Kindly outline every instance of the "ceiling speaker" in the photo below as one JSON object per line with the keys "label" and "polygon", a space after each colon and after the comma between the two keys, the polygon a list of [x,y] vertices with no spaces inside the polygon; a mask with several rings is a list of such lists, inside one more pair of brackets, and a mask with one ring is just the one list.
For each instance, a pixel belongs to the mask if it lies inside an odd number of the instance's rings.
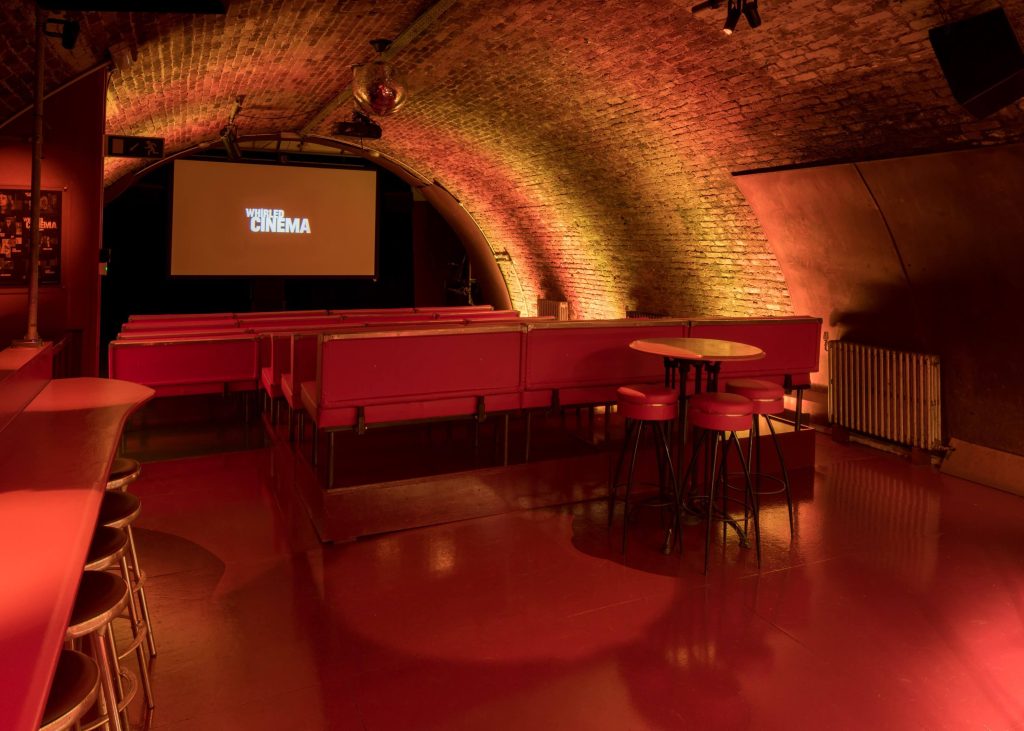
{"label": "ceiling speaker", "polygon": [[997,8],[982,14],[931,29],[928,34],[934,51],[955,99],[977,118],[985,117],[1024,96],[1024,54],[1003,9]]}

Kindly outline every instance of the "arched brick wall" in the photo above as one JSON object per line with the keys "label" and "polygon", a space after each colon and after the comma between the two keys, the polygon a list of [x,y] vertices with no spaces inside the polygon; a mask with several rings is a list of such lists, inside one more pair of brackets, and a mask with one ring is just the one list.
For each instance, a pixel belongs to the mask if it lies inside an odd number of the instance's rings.
{"label": "arched brick wall", "polygon": [[[940,4],[927,0],[798,0],[762,3],[763,27],[726,37],[720,32],[722,10],[692,16],[689,4],[662,0],[562,0],[454,2],[429,23],[413,24],[433,3],[317,2],[310,0],[235,0],[226,17],[83,13],[83,37],[74,53],[52,48],[51,76],[55,82],[96,61],[111,47],[137,47],[137,58],[113,74],[108,99],[108,132],[165,136],[171,152],[213,137],[228,119],[236,94],[246,94],[238,130],[246,134],[303,129],[350,83],[349,65],[369,58],[368,38],[397,37],[413,26],[392,61],[411,78],[412,99],[401,113],[384,121],[380,150],[451,192],[479,224],[509,282],[514,307],[532,313],[537,295],[568,297],[577,316],[616,316],[629,307],[678,313],[755,314],[790,311],[788,289],[759,224],[730,177],[736,171],[825,160],[849,160],[1024,140],[1024,106],[1016,104],[984,120],[974,120],[953,101],[927,40],[927,29],[943,22]],[[3,49],[10,71],[0,103],[0,116],[28,103],[30,4],[0,10]],[[953,18],[993,7],[994,2],[944,2]],[[1020,35],[1024,37],[1024,0],[1002,3]],[[345,101],[309,133],[326,134],[349,110]],[[131,166],[108,162],[108,184]]]}

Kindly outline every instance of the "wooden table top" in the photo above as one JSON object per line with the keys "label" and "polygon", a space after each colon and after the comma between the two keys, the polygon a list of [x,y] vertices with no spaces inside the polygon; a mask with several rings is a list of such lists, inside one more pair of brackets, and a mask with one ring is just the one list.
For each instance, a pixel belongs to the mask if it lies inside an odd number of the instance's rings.
{"label": "wooden table top", "polygon": [[6,731],[35,731],[39,724],[95,525],[109,470],[127,417],[154,394],[152,389],[130,382],[93,378],[53,379],[0,433],[0,574],[3,578],[0,623],[0,727]]}
{"label": "wooden table top", "polygon": [[678,337],[680,338],[661,338],[636,340],[630,343],[630,348],[638,351],[675,359],[702,362],[743,361],[764,359],[766,353],[756,346],[731,341],[703,338]]}

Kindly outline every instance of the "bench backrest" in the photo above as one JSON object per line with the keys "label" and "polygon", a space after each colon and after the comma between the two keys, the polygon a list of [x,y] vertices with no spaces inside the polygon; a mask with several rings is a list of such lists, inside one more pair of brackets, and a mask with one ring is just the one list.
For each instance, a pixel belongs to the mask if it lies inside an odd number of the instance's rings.
{"label": "bench backrest", "polygon": [[425,313],[434,312],[442,315],[447,314],[471,313],[493,311],[494,309],[492,305],[457,305],[453,306],[417,307],[414,310],[419,313]]}
{"label": "bench backrest", "polygon": [[166,314],[141,314],[129,315],[128,322],[140,322],[151,321],[174,320],[225,319],[232,318],[234,313],[224,313]]}
{"label": "bench backrest", "polygon": [[237,319],[255,320],[256,319],[277,319],[297,317],[307,317],[324,316],[330,314],[328,310],[324,309],[317,310],[290,310],[268,311],[246,312],[237,312],[232,315]]}
{"label": "bench backrest", "polygon": [[521,358],[524,334],[519,326],[494,325],[490,327],[425,329],[417,329],[386,332],[367,332],[322,336],[317,379],[321,405],[327,408],[341,406],[361,406],[393,402],[408,398],[422,399],[489,395],[516,392],[521,388]]}
{"label": "bench backrest", "polygon": [[170,340],[112,341],[108,347],[110,377],[137,382],[149,386],[229,383],[254,379],[258,377],[257,343],[254,335],[223,336],[223,337]]}
{"label": "bench backrest", "polygon": [[534,322],[527,326],[525,381],[527,390],[552,389],[593,386],[617,386],[635,382],[657,382],[664,374],[663,359],[635,351],[628,347],[633,340],[649,338],[683,337],[687,334],[685,321],[676,319],[646,320],[629,319],[601,321],[562,321]]}
{"label": "bench backrest", "polygon": [[178,330],[156,330],[122,331],[116,338],[123,341],[140,340],[173,340],[228,336],[243,334],[237,327],[227,328],[200,328],[186,328]]}
{"label": "bench backrest", "polygon": [[406,313],[386,314],[366,314],[344,315],[342,319],[343,323],[356,323],[358,322],[370,324],[374,323],[378,324],[401,323],[428,321],[437,320],[437,313],[426,313],[404,312]]}
{"label": "bench backrest", "polygon": [[765,351],[767,357],[757,361],[724,362],[720,373],[727,377],[773,377],[794,376],[798,381],[819,369],[819,359],[822,346],[820,318],[794,316],[789,317],[739,318],[708,318],[689,321],[690,336],[726,340],[754,345]]}
{"label": "bench backrest", "polygon": [[341,317],[334,315],[316,315],[314,316],[306,316],[263,318],[239,318],[237,322],[240,328],[244,329],[255,328],[267,328],[276,326],[293,327],[310,325],[315,326],[328,326],[341,323]]}
{"label": "bench backrest", "polygon": [[329,314],[335,314],[345,316],[374,315],[390,315],[413,314],[416,308],[408,307],[400,308],[364,308],[342,309],[333,309],[329,310]]}
{"label": "bench backrest", "polygon": [[123,325],[121,331],[126,332],[150,331],[157,333],[167,330],[200,329],[238,329],[238,323],[234,317],[208,318],[200,318],[187,317],[183,318],[135,321],[131,319]]}

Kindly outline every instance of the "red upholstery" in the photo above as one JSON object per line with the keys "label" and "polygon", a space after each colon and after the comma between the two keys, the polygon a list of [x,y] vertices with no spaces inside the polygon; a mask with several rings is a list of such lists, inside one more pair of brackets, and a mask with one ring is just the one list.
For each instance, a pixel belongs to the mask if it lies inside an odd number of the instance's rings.
{"label": "red upholstery", "polygon": [[276,327],[321,326],[328,326],[340,324],[341,320],[340,316],[334,315],[319,315],[315,316],[260,317],[254,318],[239,317],[237,321],[241,328],[267,328]]}
{"label": "red upholstery", "polygon": [[272,311],[262,311],[243,313],[233,313],[233,317],[240,320],[275,319],[303,317],[307,317],[326,316],[332,314],[327,310],[322,309],[318,310],[294,310]]}
{"label": "red upholstery", "polygon": [[739,431],[750,427],[753,407],[749,399],[735,394],[716,392],[705,392],[691,397],[688,402],[688,420],[694,426],[715,431]]}
{"label": "red upholstery", "polygon": [[423,307],[416,307],[414,312],[421,313],[425,313],[434,312],[442,315],[449,314],[456,314],[475,313],[493,311],[494,309],[492,305],[459,305],[455,306]]}
{"label": "red upholstery", "polygon": [[345,316],[374,315],[392,315],[411,314],[415,312],[415,308],[364,308],[362,309],[335,309],[329,310],[329,314],[335,314]]}
{"label": "red upholstery", "polygon": [[159,395],[175,395],[256,389],[258,376],[257,347],[256,338],[250,334],[203,339],[177,340],[111,341],[109,348],[109,369],[110,377],[139,383],[153,387]]}
{"label": "red upholstery", "polygon": [[319,428],[350,427],[356,423],[357,407],[362,407],[366,424],[455,416],[470,416],[478,411],[478,397],[485,397],[485,409],[516,410],[520,404],[522,331],[518,326],[497,325],[487,328],[451,328],[381,332],[352,333],[325,337],[321,343],[318,380],[314,385],[302,379],[302,402]]}
{"label": "red upholstery", "polygon": [[278,398],[282,395],[279,378],[274,377],[271,367],[265,366],[260,369],[260,387],[270,398],[274,399]]}
{"label": "red upholstery", "polygon": [[756,379],[732,379],[726,385],[727,392],[743,396],[751,400],[753,407],[753,413],[770,415],[784,413],[784,390],[782,386],[774,382]]}
{"label": "red upholstery", "polygon": [[678,390],[659,384],[632,384],[617,388],[617,400],[620,404],[626,401],[639,404],[665,404],[678,402]]}
{"label": "red upholstery", "polygon": [[184,317],[182,318],[137,321],[131,319],[122,326],[122,332],[150,331],[155,332],[166,330],[205,329],[237,328],[239,323],[232,317],[210,318],[198,317]]}
{"label": "red upholstery", "polygon": [[[317,350],[319,334],[307,333],[296,333],[290,337],[290,354],[288,376],[288,392],[285,391],[284,378],[282,376],[282,391],[291,408],[296,409],[301,408],[300,386],[305,381],[315,381],[318,366],[317,359]],[[288,393],[292,394],[290,399]]]}
{"label": "red upholstery", "polygon": [[293,385],[293,381],[291,373],[282,374],[279,382],[282,396],[293,411],[301,408],[301,400],[299,395]]}
{"label": "red upholstery", "polygon": [[118,340],[171,340],[217,337],[227,335],[236,335],[242,332],[236,327],[224,328],[226,327],[210,328],[195,327],[172,330],[146,330],[122,331],[118,336]]}
{"label": "red upholstery", "polygon": [[178,320],[185,319],[198,320],[202,319],[211,320],[233,318],[233,313],[207,313],[185,314],[138,314],[129,316],[127,321],[134,322],[154,321],[167,320]]}
{"label": "red upholstery", "polygon": [[767,356],[762,360],[730,362],[722,363],[721,378],[752,376],[780,381],[786,376],[793,376],[797,382],[809,381],[808,374],[819,371],[819,362],[822,351],[821,322],[820,318],[802,317],[772,317],[768,318],[726,318],[691,320],[689,324],[689,336],[727,340],[754,345],[764,350]]}
{"label": "red upholstery", "polygon": [[387,324],[391,322],[400,322],[404,323],[435,320],[437,319],[437,314],[432,312],[420,313],[410,312],[392,314],[388,313],[344,314],[342,319],[345,324],[353,323],[382,324]]}
{"label": "red upholstery", "polygon": [[678,394],[675,389],[655,384],[633,384],[617,388],[618,404],[619,412],[624,418],[647,421],[670,421],[676,419],[678,415]]}
{"label": "red upholstery", "polygon": [[565,405],[615,402],[617,387],[623,383],[664,383],[663,359],[629,349],[629,343],[636,339],[686,336],[686,328],[683,320],[610,320],[606,321],[566,321],[532,322],[527,327],[524,406],[536,407],[549,406],[557,394],[558,403]]}

